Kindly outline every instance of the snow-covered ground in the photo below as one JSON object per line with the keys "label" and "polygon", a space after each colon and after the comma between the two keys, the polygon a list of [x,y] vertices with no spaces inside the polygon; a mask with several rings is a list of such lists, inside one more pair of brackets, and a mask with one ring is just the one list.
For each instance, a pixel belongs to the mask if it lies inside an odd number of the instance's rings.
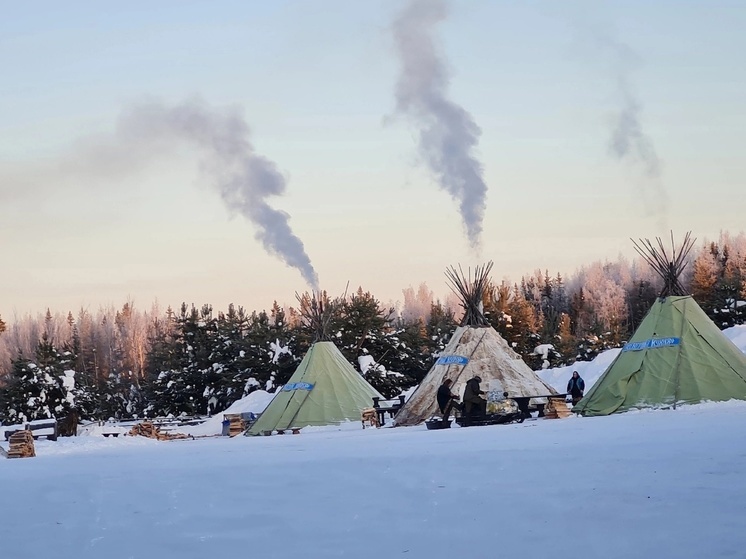
{"label": "snow-covered ground", "polygon": [[[585,380],[586,392],[596,382],[619,353],[621,349],[612,349],[599,354],[592,362],[579,361],[570,366],[544,369],[536,372],[542,379],[561,393],[566,392],[568,382],[574,370]],[[722,331],[742,352],[746,353],[746,325],[738,325]]]}
{"label": "snow-covered ground", "polygon": [[421,427],[362,430],[356,422],[339,429],[313,429],[296,436],[218,438],[163,442],[135,437],[82,437],[38,442],[36,459],[0,460],[1,499],[6,513],[0,525],[1,557],[24,559],[74,557],[79,559],[245,557],[269,558],[390,557],[433,558],[557,557],[566,555],[582,559],[744,557],[743,504],[746,500],[743,465],[746,454],[746,402],[732,402],[623,414],[610,417],[528,421],[522,424],[429,431]]}

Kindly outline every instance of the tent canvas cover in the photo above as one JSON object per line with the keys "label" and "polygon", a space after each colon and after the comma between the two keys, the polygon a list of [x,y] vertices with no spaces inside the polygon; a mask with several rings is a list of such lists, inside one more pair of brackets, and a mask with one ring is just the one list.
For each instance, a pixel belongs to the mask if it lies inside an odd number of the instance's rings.
{"label": "tent canvas cover", "polygon": [[657,407],[705,401],[746,400],[746,357],[715,325],[691,296],[667,296],[657,300],[630,340],[609,367],[573,410],[587,416],[606,415],[636,408]]}
{"label": "tent canvas cover", "polygon": [[276,395],[254,425],[248,431],[248,435],[257,435],[290,429],[297,429],[308,426],[320,426],[337,424],[350,420],[360,420],[362,410],[371,407],[373,397],[383,398],[352,366],[344,357],[336,346],[331,341],[321,341],[313,344],[290,379]]}
{"label": "tent canvas cover", "polygon": [[453,380],[452,392],[462,395],[466,382],[477,374],[482,378],[481,389],[485,391],[497,390],[501,392],[506,391],[511,395],[522,396],[556,394],[555,390],[538,376],[491,326],[459,326],[448,344],[417,389],[395,417],[396,425],[414,425],[424,422],[438,412],[436,397],[438,388],[447,377]]}

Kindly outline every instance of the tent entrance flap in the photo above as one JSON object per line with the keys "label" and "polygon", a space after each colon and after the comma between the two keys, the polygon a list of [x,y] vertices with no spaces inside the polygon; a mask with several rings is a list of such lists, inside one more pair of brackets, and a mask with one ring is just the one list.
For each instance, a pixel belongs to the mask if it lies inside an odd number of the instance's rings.
{"label": "tent entrance flap", "polygon": [[299,382],[301,383],[289,383],[281,389],[286,392],[291,392],[289,402],[285,412],[277,424],[276,430],[284,430],[293,427],[293,423],[305,401],[309,396],[314,386],[312,383]]}

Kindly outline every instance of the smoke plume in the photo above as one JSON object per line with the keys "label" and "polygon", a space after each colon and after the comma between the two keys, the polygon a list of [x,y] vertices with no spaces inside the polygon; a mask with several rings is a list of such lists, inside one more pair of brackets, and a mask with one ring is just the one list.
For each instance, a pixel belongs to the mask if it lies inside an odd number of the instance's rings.
{"label": "smoke plume", "polygon": [[267,252],[279,258],[288,265],[298,270],[312,289],[318,290],[318,277],[301,241],[291,230],[287,213],[272,208],[267,201],[269,197],[283,195],[286,190],[286,181],[272,161],[256,153],[249,139],[250,131],[244,119],[235,111],[213,111],[199,103],[194,102],[168,108],[159,103],[142,104],[134,107],[123,116],[120,126],[120,133],[127,142],[149,137],[156,139],[170,138],[191,142],[205,154],[204,171],[214,182],[228,208],[236,211],[249,220],[256,228],[255,238],[260,241]]}
{"label": "smoke plume", "polygon": [[619,108],[615,118],[609,148],[612,155],[622,161],[628,161],[640,167],[643,175],[643,195],[648,209],[659,214],[665,210],[667,195],[661,179],[661,164],[652,141],[644,130],[642,122],[642,103],[635,94],[631,79],[632,72],[637,63],[638,59],[634,52],[626,45],[606,37],[602,42],[611,55],[612,65],[615,72]]}
{"label": "smoke plume", "polygon": [[[157,102],[146,102],[132,106],[123,112],[114,133],[79,142],[72,150],[43,173],[48,176],[83,178],[94,177],[100,181],[134,173],[161,157],[168,155],[180,144],[195,148],[200,157],[201,170],[217,189],[229,210],[237,212],[251,222],[256,228],[255,238],[260,241],[266,251],[299,271],[310,287],[318,291],[318,277],[301,241],[291,230],[288,214],[269,206],[268,198],[286,193],[286,181],[273,162],[257,153],[250,141],[250,128],[236,109],[215,110],[198,101],[189,101],[173,107]],[[47,178],[36,176],[35,182],[47,183]]]}
{"label": "smoke plume", "polygon": [[406,116],[417,127],[419,135],[419,152],[441,186],[459,205],[460,212],[471,247],[478,248],[482,231],[487,188],[483,178],[483,167],[473,154],[481,132],[470,113],[448,98],[449,76],[445,63],[438,52],[433,37],[434,27],[447,16],[443,0],[411,0],[391,26],[401,66],[395,92],[397,113]]}

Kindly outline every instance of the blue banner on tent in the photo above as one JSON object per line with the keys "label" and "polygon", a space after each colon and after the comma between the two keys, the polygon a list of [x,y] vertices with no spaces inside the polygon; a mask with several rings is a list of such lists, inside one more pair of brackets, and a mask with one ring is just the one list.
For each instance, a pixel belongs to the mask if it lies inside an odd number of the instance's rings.
{"label": "blue banner on tent", "polygon": [[314,386],[314,384],[302,382],[296,383],[290,383],[285,385],[282,390],[285,391],[300,390],[304,390],[311,391]]}
{"label": "blue banner on tent", "polygon": [[667,338],[651,339],[639,342],[632,342],[628,343],[623,347],[622,352],[635,351],[639,351],[647,349],[652,349],[676,346],[680,344],[680,338],[674,337]]}
{"label": "blue banner on tent", "polygon": [[448,356],[443,356],[439,358],[436,362],[437,365],[451,365],[455,364],[460,365],[465,365],[470,361],[467,357],[456,355],[452,355]]}

